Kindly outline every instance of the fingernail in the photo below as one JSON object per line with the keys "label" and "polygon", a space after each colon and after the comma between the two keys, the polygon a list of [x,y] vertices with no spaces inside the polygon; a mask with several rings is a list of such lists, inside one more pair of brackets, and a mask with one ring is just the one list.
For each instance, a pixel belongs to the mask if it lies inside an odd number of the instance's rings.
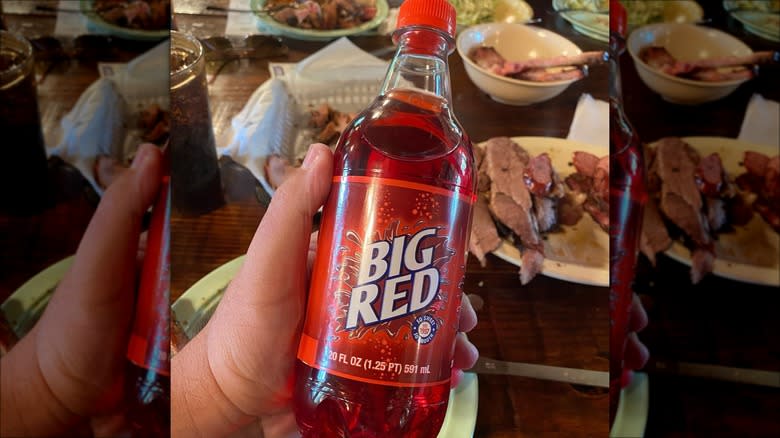
{"label": "fingernail", "polygon": [[644,366],[649,359],[650,357],[650,352],[648,348],[640,341],[639,345],[640,347],[642,358],[644,362],[642,365]]}
{"label": "fingernail", "polygon": [[148,160],[151,153],[151,146],[145,145],[147,144],[143,144],[139,146],[139,147],[131,165],[131,168],[135,169],[139,169],[144,166],[145,162]]}
{"label": "fingernail", "polygon": [[320,146],[315,144],[311,145],[307,153],[301,166],[304,169],[310,169],[316,162],[322,152]]}
{"label": "fingernail", "polygon": [[483,308],[484,304],[484,300],[479,295],[475,294],[468,294],[467,297],[471,304],[474,311],[477,312],[481,310]]}
{"label": "fingernail", "polygon": [[469,348],[471,351],[472,355],[475,359],[475,362],[479,357],[480,356],[478,348],[474,344],[469,341],[468,344]]}

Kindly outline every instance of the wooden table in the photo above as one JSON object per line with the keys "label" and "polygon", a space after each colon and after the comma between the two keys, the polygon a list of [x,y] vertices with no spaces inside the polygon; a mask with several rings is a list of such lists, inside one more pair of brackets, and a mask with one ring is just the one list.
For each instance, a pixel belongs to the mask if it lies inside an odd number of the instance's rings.
{"label": "wooden table", "polygon": [[[780,372],[780,325],[776,313],[778,288],[764,287],[728,280],[711,275],[695,286],[691,285],[687,267],[661,254],[655,270],[643,256],[638,267],[637,290],[641,293],[649,314],[650,324],[640,335],[655,360],[690,362]],[[646,436],[780,436],[780,390],[776,389],[661,374],[652,368],[649,375],[650,389],[650,410]],[[748,101],[755,92],[769,99],[780,100],[779,68],[763,66],[759,77],[743,85],[733,94],[721,100],[697,106],[684,106],[667,103],[642,83],[627,52],[621,61],[626,112],[644,142],[652,142],[665,136],[720,136],[734,138],[738,136]],[[780,45],[746,33],[740,24],[727,16],[718,2],[699,2],[704,6],[705,16],[713,18],[712,27],[723,30],[741,39],[754,50],[779,50]]]}
{"label": "wooden table", "polygon": [[[74,253],[99,201],[98,197],[85,178],[75,168],[52,156],[49,160],[50,192],[53,197],[47,208],[39,214],[28,216],[10,216],[0,215],[0,303],[27,280],[48,266]],[[83,91],[99,77],[97,62],[127,62],[154,46],[155,43],[144,43],[114,39],[106,39],[107,49],[97,58],[70,59],[56,64],[45,76],[38,74],[38,99],[41,118],[48,145],[52,146],[58,134],[60,120],[74,105]],[[19,33],[30,39],[52,36],[56,21],[55,15],[49,13],[33,14],[13,14],[7,9],[3,19],[8,30]],[[50,6],[58,2],[49,0],[41,0],[36,3]],[[59,38],[66,47],[73,42],[71,38]]]}
{"label": "wooden table", "polygon": [[[486,268],[481,268],[473,257],[469,257],[465,290],[483,297],[485,305],[479,312],[480,324],[468,335],[484,356],[500,359],[604,371],[608,371],[608,289],[580,285],[540,276],[521,288],[516,267],[490,255]],[[475,437],[525,436],[607,436],[607,391],[517,377],[480,375],[479,409]],[[248,172],[224,160],[222,168],[227,202],[223,207],[198,217],[172,216],[172,269],[171,295],[174,300],[200,278],[219,266],[244,253],[266,208],[256,195],[259,185]],[[524,107],[507,106],[494,101],[476,88],[466,76],[462,61],[456,53],[450,57],[453,104],[457,117],[474,141],[482,141],[494,136],[539,136],[566,137],[579,95],[586,92],[597,98],[607,99],[607,66],[592,68],[590,77],[573,85],[561,95],[545,103]],[[231,117],[241,109],[252,92],[269,77],[266,60],[243,60],[217,75],[209,90],[213,122],[218,142],[222,141]],[[205,11],[204,2],[185,0],[185,7],[174,6],[175,22],[179,29],[203,38],[224,33],[226,16]],[[563,20],[545,12],[550,6],[548,1],[531,1],[537,16],[543,18],[542,26],[564,35],[584,50],[606,49],[607,45],[578,34]],[[284,39],[290,50],[288,55],[271,61],[297,61],[320,49],[324,44]],[[360,47],[368,51],[390,46],[389,37],[368,36],[350,38]],[[226,6],[226,0],[211,3]]]}

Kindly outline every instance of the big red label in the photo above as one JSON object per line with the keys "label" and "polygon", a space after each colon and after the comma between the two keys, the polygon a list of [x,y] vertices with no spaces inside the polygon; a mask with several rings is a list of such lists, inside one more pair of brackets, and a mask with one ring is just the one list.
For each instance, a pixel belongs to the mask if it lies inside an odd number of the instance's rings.
{"label": "big red label", "polygon": [[398,386],[421,386],[439,384],[449,381],[462,292],[472,196],[439,188],[398,180],[354,176],[334,178],[334,189],[326,204],[320,231],[318,252],[314,267],[306,320],[297,358],[308,365],[339,376],[366,382]]}

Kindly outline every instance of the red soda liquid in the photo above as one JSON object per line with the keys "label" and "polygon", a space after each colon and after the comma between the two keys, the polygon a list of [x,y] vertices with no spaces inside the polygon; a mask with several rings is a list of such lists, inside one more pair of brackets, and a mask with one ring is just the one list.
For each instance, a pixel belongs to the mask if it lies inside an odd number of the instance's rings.
{"label": "red soda liquid", "polygon": [[126,367],[127,377],[127,391],[130,398],[129,405],[126,415],[131,431],[132,437],[155,438],[164,438],[170,436],[170,376],[128,362]]}
{"label": "red soda liquid", "polygon": [[613,103],[610,109],[611,116],[610,167],[610,354],[610,426],[614,420],[620,396],[624,354],[633,295],[632,285],[634,277],[642,222],[644,204],[646,200],[645,171],[641,142],[634,131],[620,128],[629,126]]}
{"label": "red soda liquid", "polygon": [[[165,175],[161,186],[160,193],[152,213],[152,218],[148,233],[146,253],[144,259],[132,331],[127,353],[126,380],[127,416],[132,437],[161,438],[170,437],[170,306],[170,215],[171,209],[170,186],[170,177]],[[163,165],[167,173],[168,165],[168,158],[166,154]]]}
{"label": "red soda liquid", "polygon": [[[334,175],[343,181],[334,185],[323,213],[319,247],[334,238],[333,229],[339,229],[353,215],[344,213],[342,200],[350,196],[351,187],[344,178],[365,178],[401,181],[406,185],[432,187],[444,192],[456,192],[458,196],[438,198],[440,214],[449,215],[454,222],[449,236],[453,238],[448,277],[456,282],[445,306],[437,307],[435,315],[445,315],[446,324],[438,325],[439,336],[452,336],[445,350],[437,355],[447,379],[426,383],[423,370],[414,380],[419,386],[399,384],[391,381],[381,384],[358,378],[341,376],[298,360],[296,367],[296,388],[294,392],[294,409],[303,437],[436,437],[444,420],[450,389],[449,378],[459,311],[467,241],[476,182],[470,141],[453,117],[446,99],[421,90],[395,89],[374,101],[343,134],[336,149]],[[425,345],[409,339],[409,326],[400,322],[395,336],[374,335],[384,343],[407,343],[405,357],[425,358]],[[318,330],[320,339],[347,336],[344,331],[331,328],[311,327],[309,314],[318,306],[310,301],[304,333],[304,338]],[[321,251],[315,261],[313,285],[320,281],[316,275],[328,270],[335,255]],[[382,209],[349,205],[361,215],[378,221],[396,214]],[[356,358],[373,367],[382,364],[381,353]],[[406,318],[388,321],[390,325]],[[327,307],[329,298],[319,305]],[[316,292],[313,286],[309,300]],[[431,332],[429,325],[422,333]],[[369,192],[378,186],[369,185]],[[408,368],[418,367],[410,362]],[[424,208],[416,213],[424,215]],[[377,201],[378,206],[389,206]],[[408,302],[402,299],[397,304]]]}

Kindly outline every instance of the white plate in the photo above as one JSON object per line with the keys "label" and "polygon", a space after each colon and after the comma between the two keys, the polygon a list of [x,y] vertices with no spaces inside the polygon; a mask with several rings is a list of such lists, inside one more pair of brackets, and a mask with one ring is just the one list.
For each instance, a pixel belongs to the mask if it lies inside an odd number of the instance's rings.
{"label": "white plate", "polygon": [[[779,32],[776,26],[773,30],[769,31],[764,27],[759,27],[753,26],[743,22],[747,31],[762,38],[772,41],[776,42],[780,42],[780,30]],[[780,22],[780,16],[773,16],[775,26]]]}
{"label": "white plate", "polygon": [[[336,82],[313,81],[297,76],[296,69],[299,64],[291,63],[270,64],[269,69],[273,78],[264,83],[255,91],[239,114],[232,119],[231,124],[245,125],[249,134],[238,134],[234,128],[226,150],[233,148],[236,143],[240,142],[238,135],[252,136],[258,135],[257,141],[252,143],[252,152],[226,152],[236,158],[235,153],[248,158],[237,159],[251,170],[269,196],[273,197],[275,190],[266,177],[265,166],[270,155],[279,155],[288,159],[289,163],[296,163],[303,159],[311,144],[316,142],[320,129],[310,127],[310,110],[326,102],[333,110],[349,113],[358,113],[369,106],[375,99],[380,90],[382,80],[358,79],[348,82]],[[245,112],[252,112],[252,122],[238,120]],[[273,135],[268,135],[266,130],[249,127],[274,127]]]}
{"label": "white plate", "polygon": [[99,14],[95,13],[93,5],[94,0],[81,0],[80,5],[82,13],[88,21],[88,25],[96,30],[104,32],[110,35],[129,40],[146,41],[155,41],[164,39],[170,37],[170,29],[152,30],[147,30],[127,28],[110,23],[104,20]]}
{"label": "white plate", "polygon": [[[737,227],[735,233],[719,233],[715,246],[716,256],[713,272],[717,276],[760,285],[780,286],[780,236],[755,212],[752,219],[745,227]],[[720,156],[725,170],[733,179],[745,172],[745,168],[739,165],[743,158],[745,151],[750,150],[772,156],[777,155],[777,150],[770,146],[748,144],[731,138],[713,137],[681,137],[702,155],[707,155],[717,152]],[[680,241],[675,241],[670,249],[665,252],[671,258],[686,265],[691,266],[691,253]]]}
{"label": "white plate", "polygon": [[595,31],[589,27],[585,27],[579,24],[572,23],[574,29],[578,32],[584,35],[601,42],[609,42],[609,36]]}
{"label": "white plate", "polygon": [[[585,213],[580,221],[574,227],[562,226],[563,232],[547,234],[544,243],[545,257],[541,273],[546,276],[577,283],[604,287],[609,286],[609,242],[608,235],[592,218],[589,214]],[[553,167],[562,179],[577,170],[571,164],[575,150],[589,152],[599,157],[607,156],[609,152],[607,148],[581,143],[559,138],[545,137],[515,137],[511,139],[519,144],[532,155],[537,155],[545,152],[549,154]],[[521,252],[507,240],[492,254],[510,263],[520,266]],[[483,147],[484,143],[478,146]]]}
{"label": "white plate", "polygon": [[[188,339],[192,339],[205,324],[214,312],[225,289],[243,264],[245,256],[243,255],[219,267],[202,278],[180,296],[172,305],[172,321],[180,326],[183,330]],[[476,375],[472,373],[465,373],[464,378],[456,388],[451,391],[449,404],[444,422],[438,438],[463,438],[472,437],[476,421],[478,402],[478,383]]]}
{"label": "white plate", "polygon": [[[746,31],[753,34],[772,41],[780,42],[780,13],[767,13],[759,11],[736,11],[729,14],[744,25]],[[729,10],[739,7],[736,2],[728,0],[724,0],[723,5],[724,9]]]}
{"label": "white plate", "polygon": [[[569,22],[577,31],[585,35],[600,41],[608,41],[609,33],[609,15],[592,12],[583,10],[584,11],[576,11],[564,12],[560,14],[562,18]],[[556,11],[569,8],[565,0],[553,0],[553,7]]]}
{"label": "white plate", "polygon": [[634,372],[632,381],[630,385],[622,390],[614,423],[610,431],[610,437],[619,438],[629,437],[636,438],[643,438],[646,425],[649,406],[649,382],[647,374],[638,372]]}
{"label": "white plate", "polygon": [[648,24],[664,22],[675,23],[697,23],[703,19],[703,10],[697,2],[692,0],[656,0],[642,5],[643,2],[633,1],[623,3],[627,11],[629,27],[643,26]]}
{"label": "white plate", "polygon": [[451,390],[449,402],[444,421],[437,438],[469,438],[473,437],[476,424],[478,405],[478,379],[476,374],[467,372],[457,387]]}
{"label": "white plate", "polygon": [[377,11],[374,18],[355,27],[346,29],[320,30],[299,28],[279,22],[267,14],[262,14],[257,12],[263,10],[266,0],[251,0],[250,8],[256,15],[259,29],[262,31],[264,26],[274,32],[286,37],[303,40],[320,41],[327,41],[339,38],[345,36],[349,36],[363,33],[375,28],[381,24],[387,17],[389,11],[389,7],[386,0],[376,0],[376,5]]}
{"label": "white plate", "polygon": [[[582,10],[566,12],[559,14],[566,20],[571,23],[575,30],[587,36],[603,42],[608,42],[609,36],[609,15]],[[696,1],[690,0],[667,0],[664,2],[663,17],[659,20],[645,20],[641,22],[628,22],[629,27],[635,27],[655,22],[665,21],[683,23],[694,23],[700,21],[703,17],[703,11]],[[556,11],[568,8],[567,2],[563,0],[553,0],[553,6]],[[632,3],[624,3],[625,7],[630,8]]]}
{"label": "white plate", "polygon": [[20,339],[33,327],[45,309],[52,294],[61,280],[72,264],[74,256],[70,256],[46,268],[27,281],[8,297],[0,306],[0,310],[16,336]]}

